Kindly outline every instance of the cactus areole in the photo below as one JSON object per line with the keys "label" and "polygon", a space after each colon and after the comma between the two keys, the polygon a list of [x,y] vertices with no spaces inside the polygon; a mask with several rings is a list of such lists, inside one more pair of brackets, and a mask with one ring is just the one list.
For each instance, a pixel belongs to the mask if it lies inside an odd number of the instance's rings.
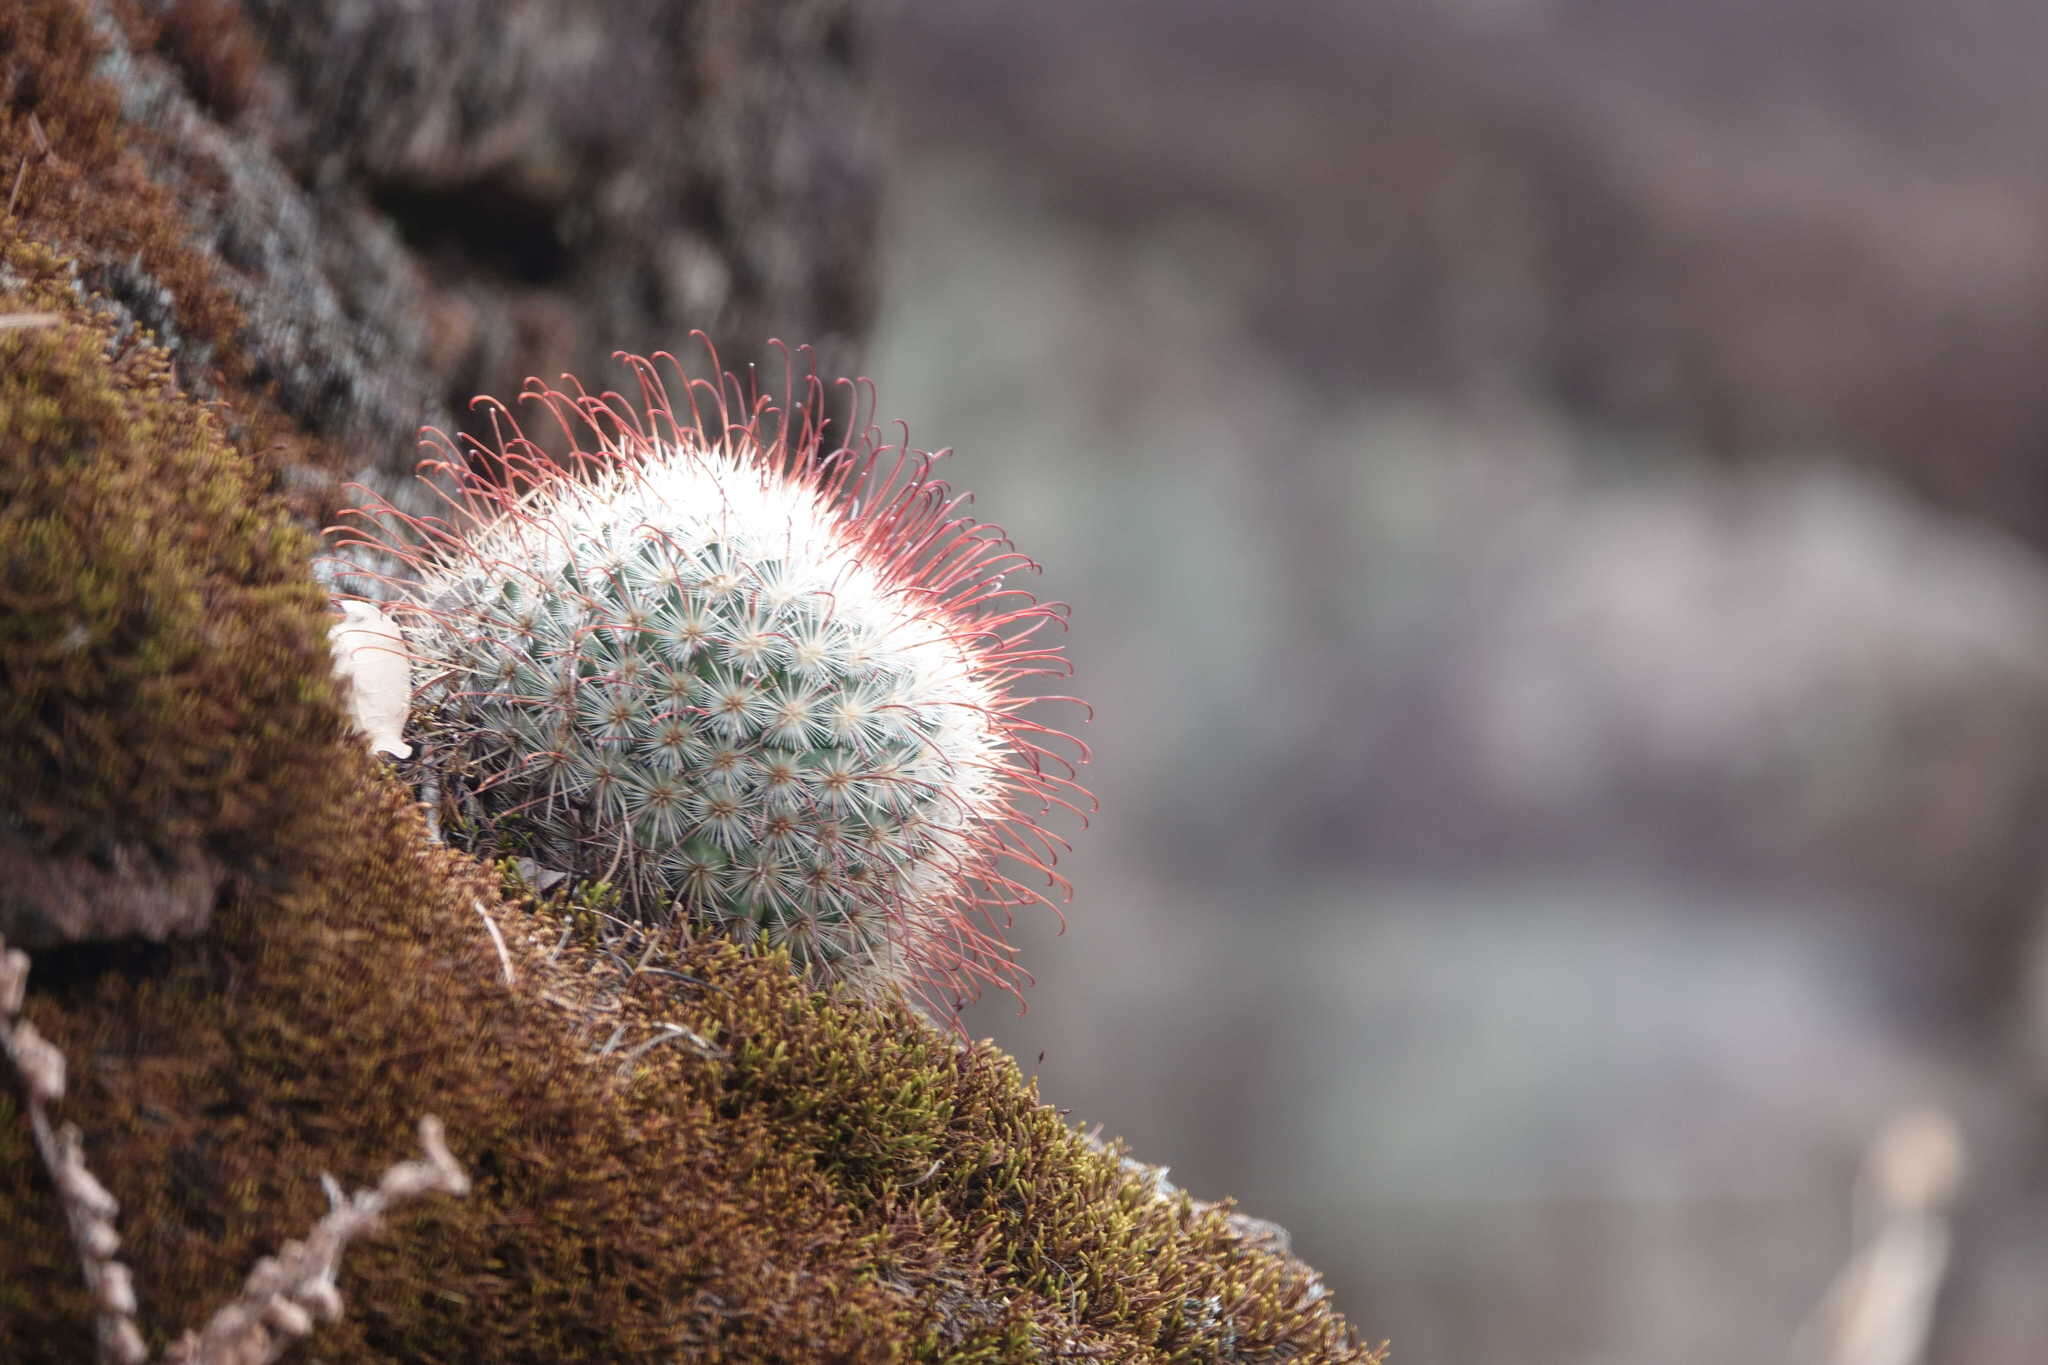
{"label": "cactus areole", "polygon": [[489,398],[491,443],[428,432],[421,476],[447,506],[444,516],[410,516],[383,502],[348,514],[373,529],[338,541],[397,557],[411,572],[385,579],[411,660],[411,731],[458,816],[450,826],[480,854],[529,856],[542,866],[617,886],[635,916],[783,946],[815,979],[906,993],[944,1012],[992,985],[1015,993],[1027,980],[1004,936],[1012,906],[1065,895],[1052,865],[1065,843],[1038,823],[1055,805],[1077,811],[1090,802],[1073,778],[1086,746],[1023,715],[1036,700],[1011,691],[1021,678],[1068,672],[1060,647],[1041,638],[1066,615],[1005,582],[1033,565],[929,472],[934,456],[882,440],[865,382],[835,386],[848,411],[843,426],[829,415],[826,386],[792,366],[782,400],[760,397],[731,376],[705,381],[664,355],[622,358],[638,380],[638,398],[529,381],[521,402],[546,415],[569,449],[559,458],[525,437],[511,410]]}

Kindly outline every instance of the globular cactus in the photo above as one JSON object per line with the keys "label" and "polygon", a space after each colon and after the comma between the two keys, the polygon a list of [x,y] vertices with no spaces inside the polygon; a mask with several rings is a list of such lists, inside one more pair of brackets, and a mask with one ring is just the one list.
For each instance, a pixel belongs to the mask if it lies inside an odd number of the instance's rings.
{"label": "globular cactus", "polygon": [[940,1008],[1026,979],[1003,935],[1011,907],[1065,888],[1051,868],[1064,843],[1037,823],[1054,804],[1077,809],[1087,798],[1073,779],[1086,747],[1021,715],[1020,678],[1067,671],[1060,649],[1037,638],[1065,612],[1006,585],[1005,576],[1034,567],[928,472],[931,456],[884,442],[865,418],[868,389],[855,385],[846,429],[834,430],[814,376],[790,402],[748,398],[735,380],[683,379],[679,410],[653,361],[629,356],[640,400],[530,382],[521,399],[547,412],[572,449],[559,460],[525,437],[507,409],[492,402],[496,441],[458,445],[431,433],[440,453],[421,467],[453,515],[415,518],[384,504],[362,512],[380,531],[346,543],[396,554],[414,573],[390,579],[415,678],[410,737],[468,810],[467,837],[482,852],[525,852],[543,866],[613,883],[642,919],[702,926],[784,947],[815,977],[870,990],[895,985]]}

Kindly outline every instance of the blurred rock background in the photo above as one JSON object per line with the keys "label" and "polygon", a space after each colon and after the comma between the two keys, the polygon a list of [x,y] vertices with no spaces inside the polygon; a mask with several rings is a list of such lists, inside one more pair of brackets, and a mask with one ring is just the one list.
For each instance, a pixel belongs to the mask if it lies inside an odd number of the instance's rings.
{"label": "blurred rock background", "polygon": [[[718,339],[728,367],[780,361],[763,343],[776,335],[804,341],[837,373],[872,320],[879,168],[860,42],[864,12],[846,0],[503,0],[73,0],[104,52],[94,70],[113,84],[151,178],[173,194],[186,234],[241,315],[231,346],[194,325],[192,306],[136,256],[89,260],[85,283],[172,350],[182,381],[205,398],[239,386],[276,405],[306,449],[281,461],[294,506],[315,525],[355,499],[335,478],[350,474],[424,511],[413,477],[420,425],[487,434],[490,419],[468,405],[479,392],[510,398],[528,375],[602,374],[616,351],[690,350],[693,328]],[[32,113],[44,97],[31,58],[0,48],[0,97]],[[25,25],[54,0],[21,0]]]}
{"label": "blurred rock background", "polygon": [[1077,605],[1073,640],[1105,811],[1074,853],[1072,930],[1026,923],[1031,1013],[985,1004],[973,1017],[1040,1073],[1047,1098],[1123,1136],[1185,1184],[1284,1223],[1357,1321],[1410,1365],[1575,1365],[1854,1358],[1819,1306],[1871,1229],[1856,1205],[1862,1155],[1895,1115],[1931,1104],[1961,1126],[1972,1167],[1925,1360],[2018,1365],[2048,1353],[2048,1201],[2039,974],[2048,734],[2048,163],[2041,160],[2048,11],[2016,0],[1742,0],[1411,0],[1002,5],[899,6],[870,49],[892,136],[879,325],[864,367],[918,439],[958,447],[951,474],[1047,568],[1043,590]]}

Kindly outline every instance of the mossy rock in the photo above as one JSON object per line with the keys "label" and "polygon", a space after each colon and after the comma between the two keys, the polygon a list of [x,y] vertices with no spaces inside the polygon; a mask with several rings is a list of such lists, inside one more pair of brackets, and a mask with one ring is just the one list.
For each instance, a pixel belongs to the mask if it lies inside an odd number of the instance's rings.
{"label": "mossy rock", "polygon": [[177,393],[160,351],[131,342],[110,359],[111,327],[78,298],[68,263],[54,252],[15,242],[0,250],[0,312],[29,322],[0,330],[0,773],[0,934],[30,945],[134,931],[154,937],[200,928],[227,879],[286,875],[331,799],[326,773],[344,731],[329,670],[322,597],[305,572],[311,544],[257,492],[246,465],[223,444],[214,416]]}
{"label": "mossy rock", "polygon": [[[703,1360],[1369,1360],[1306,1267],[1246,1240],[1220,1211],[1160,1189],[1075,1132],[991,1045],[968,1046],[909,1012],[812,992],[783,960],[716,941],[631,942],[502,893],[499,873],[429,841],[414,799],[341,726],[305,545],[144,346],[116,347],[54,253],[10,250],[0,308],[56,312],[59,322],[0,330],[0,669],[5,669],[6,823],[21,872],[74,872],[119,845],[167,863],[195,848],[226,874],[205,935],[161,945],[76,946],[37,953],[28,1015],[69,1057],[72,1081],[60,1116],[82,1126],[90,1165],[121,1201],[120,1229],[153,1346],[205,1321],[256,1261],[324,1212],[321,1171],[361,1184],[409,1153],[418,1116],[439,1115],[475,1191],[407,1207],[387,1239],[352,1249],[340,1279],[349,1311],[300,1350],[307,1359],[416,1361]],[[0,1360],[75,1361],[92,1352],[92,1319],[63,1222],[9,1087],[0,1087]]]}
{"label": "mossy rock", "polygon": [[[350,1311],[306,1348],[320,1358],[358,1360],[1037,1360],[1080,1349],[1114,1360],[1367,1359],[1300,1265],[1245,1243],[1219,1211],[1169,1197],[1079,1136],[991,1045],[969,1046],[910,1014],[812,992],[779,956],[752,956],[729,944],[597,946],[548,913],[499,900],[489,871],[446,849],[430,849],[411,797],[365,759],[336,774],[355,789],[315,877],[294,891],[235,904],[202,942],[114,953],[81,948],[40,955],[29,1016],[71,1055],[75,1087],[63,1113],[84,1126],[91,1165],[122,1201],[121,1226],[150,1327],[161,1341],[202,1320],[253,1261],[322,1213],[319,1171],[362,1182],[408,1151],[415,1117],[437,1113],[477,1187],[468,1198],[415,1205],[388,1240],[352,1251],[341,1280]],[[14,1115],[0,1103],[0,1359],[79,1360],[89,1349],[89,1320],[57,1209]],[[500,959],[483,917],[501,926],[507,955]]]}

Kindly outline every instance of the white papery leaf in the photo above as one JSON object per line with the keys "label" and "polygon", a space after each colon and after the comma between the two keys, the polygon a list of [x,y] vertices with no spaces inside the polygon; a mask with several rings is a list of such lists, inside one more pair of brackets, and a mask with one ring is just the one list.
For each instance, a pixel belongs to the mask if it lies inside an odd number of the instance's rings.
{"label": "white papery leaf", "polygon": [[410,666],[403,636],[389,616],[373,603],[351,600],[339,604],[344,617],[329,630],[338,676],[345,682],[351,714],[358,729],[366,736],[373,751],[405,759],[413,750],[402,738],[411,698]]}

